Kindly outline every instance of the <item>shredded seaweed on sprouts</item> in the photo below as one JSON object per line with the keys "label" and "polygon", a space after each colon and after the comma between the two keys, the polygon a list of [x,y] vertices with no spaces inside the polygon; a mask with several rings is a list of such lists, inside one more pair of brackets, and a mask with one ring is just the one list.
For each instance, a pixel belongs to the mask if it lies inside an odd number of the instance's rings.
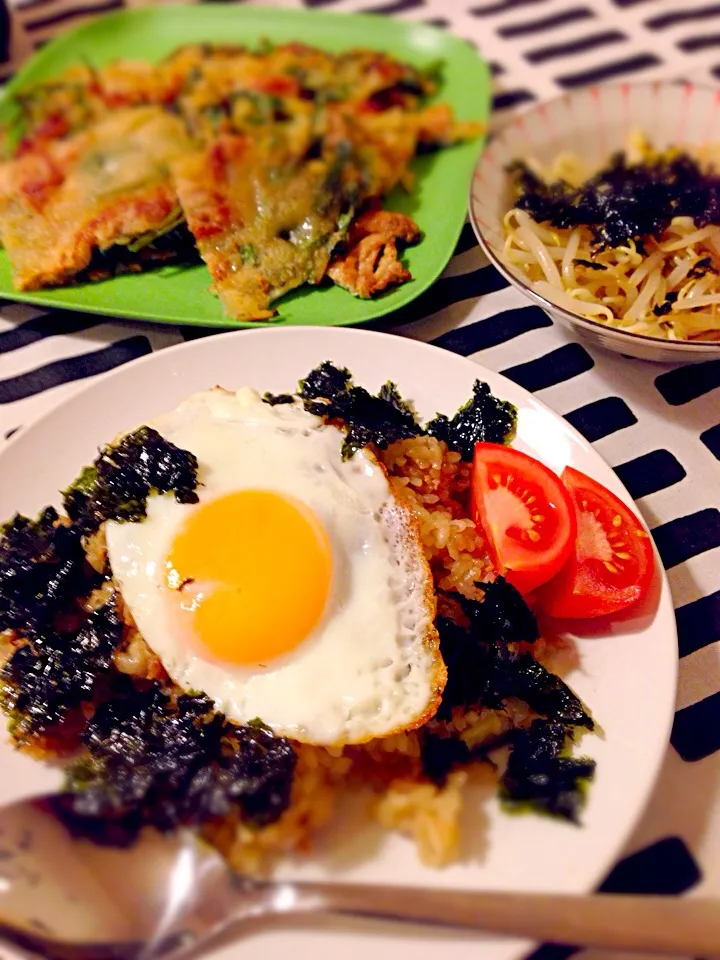
{"label": "shredded seaweed on sprouts", "polygon": [[720,175],[713,171],[703,171],[697,161],[685,153],[670,153],[650,161],[629,164],[626,154],[622,152],[615,155],[607,166],[577,189],[563,180],[547,183],[539,177],[522,161],[516,161],[508,167],[518,193],[516,207],[526,211],[537,223],[548,222],[559,228],[570,228],[585,224],[595,231],[600,246],[619,247],[631,241],[649,237],[659,238],[674,217],[691,217],[698,228],[711,224],[720,224]]}

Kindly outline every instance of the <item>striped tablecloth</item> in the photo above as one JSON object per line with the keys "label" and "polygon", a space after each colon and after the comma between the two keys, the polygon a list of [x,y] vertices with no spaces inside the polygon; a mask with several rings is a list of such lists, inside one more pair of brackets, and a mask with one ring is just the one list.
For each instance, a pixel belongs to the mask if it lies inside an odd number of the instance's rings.
{"label": "striped tablecloth", "polygon": [[[614,468],[637,502],[652,531],[671,583],[679,632],[680,678],[672,740],[657,789],[623,859],[608,876],[604,887],[612,890],[720,895],[720,449],[720,360],[684,368],[665,367],[591,351],[572,340],[537,307],[529,306],[483,259],[468,225],[442,278],[415,302],[390,319],[395,334],[425,340],[475,360],[502,373],[534,393],[577,428]],[[370,11],[433,23],[468,38],[491,61],[495,82],[496,122],[528,103],[586,83],[621,77],[675,77],[710,83],[720,82],[720,3],[682,0],[307,0],[308,7],[348,11]],[[136,357],[180,341],[189,334],[172,327],[103,319],[66,311],[47,312],[8,302],[0,304],[0,442],[63,399],[86,380]],[[0,22],[0,57],[5,54],[4,74],[54,34],[98,12],[122,6],[124,0],[31,0],[10,10],[13,31],[8,39]]]}

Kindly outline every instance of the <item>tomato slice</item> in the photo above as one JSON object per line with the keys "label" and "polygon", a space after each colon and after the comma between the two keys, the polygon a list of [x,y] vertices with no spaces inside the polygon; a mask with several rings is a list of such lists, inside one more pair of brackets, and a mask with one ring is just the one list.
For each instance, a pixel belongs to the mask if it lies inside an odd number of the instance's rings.
{"label": "tomato slice", "polygon": [[561,618],[588,618],[616,613],[638,602],[648,591],[653,574],[654,556],[650,537],[632,511],[619,499],[602,485],[571,467],[567,467],[561,475],[574,504],[578,533],[574,553],[557,576],[540,591],[538,602],[549,615]]}
{"label": "tomato slice", "polygon": [[571,500],[559,477],[537,460],[519,451],[500,444],[478,442],[474,449],[471,508],[473,519],[482,529],[489,543],[490,553],[498,573],[506,577],[521,593],[526,594],[548,581],[561,569],[572,553],[576,532],[575,514]]}

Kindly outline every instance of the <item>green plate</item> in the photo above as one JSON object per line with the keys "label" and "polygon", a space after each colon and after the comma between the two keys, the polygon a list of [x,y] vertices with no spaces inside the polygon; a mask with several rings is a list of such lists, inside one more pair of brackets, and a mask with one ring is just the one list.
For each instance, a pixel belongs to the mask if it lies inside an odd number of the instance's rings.
{"label": "green plate", "polygon": [[[488,121],[491,80],[487,66],[468,43],[430,26],[370,15],[347,15],[225,4],[204,4],[195,6],[142,8],[105,15],[57,38],[35,55],[8,85],[0,102],[0,126],[10,120],[13,112],[12,93],[33,82],[46,78],[81,60],[100,65],[117,58],[157,60],[182,44],[205,41],[255,43],[263,37],[275,42],[296,40],[334,51],[358,46],[382,50],[400,59],[421,66],[440,60],[444,61],[443,80],[434,98],[452,104],[458,119]],[[481,143],[474,141],[418,158],[413,165],[417,180],[411,194],[393,191],[385,205],[413,216],[425,235],[420,244],[407,250],[404,259],[414,279],[393,291],[372,300],[359,300],[337,286],[301,287],[275,303],[280,316],[269,324],[236,322],[226,318],[216,297],[209,292],[210,277],[205,267],[171,268],[63,289],[22,292],[14,290],[7,254],[0,249],[0,297],[41,305],[132,318],[215,327],[247,327],[289,325],[348,325],[375,319],[412,301],[438,277],[452,254],[466,214],[469,183]]]}

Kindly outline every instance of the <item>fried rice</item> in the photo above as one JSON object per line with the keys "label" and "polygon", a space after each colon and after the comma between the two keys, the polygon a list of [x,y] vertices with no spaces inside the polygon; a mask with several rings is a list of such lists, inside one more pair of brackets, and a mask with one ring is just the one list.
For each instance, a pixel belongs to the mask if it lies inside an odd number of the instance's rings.
{"label": "fried rice", "polygon": [[[202,831],[240,872],[264,873],[280,855],[308,852],[321,831],[331,820],[344,793],[368,790],[368,815],[384,828],[404,834],[415,842],[421,862],[436,868],[457,859],[462,848],[460,824],[468,778],[496,779],[494,769],[489,763],[452,771],[441,786],[424,775],[421,751],[423,732],[462,738],[470,748],[524,722],[530,715],[529,707],[511,701],[499,709],[455,707],[449,719],[430,719],[423,728],[371,741],[363,745],[328,748],[294,743],[297,759],[289,806],[276,821],[262,827],[243,822],[239,812],[205,824]],[[470,599],[481,599],[482,591],[475,584],[494,578],[485,543],[469,514],[471,465],[434,436],[419,436],[393,443],[377,454],[386,471],[394,494],[411,509],[432,573],[440,612],[451,617],[455,614],[444,594],[452,591]],[[122,641],[113,654],[114,668],[136,680],[170,681],[159,660],[142,638],[118,592],[115,599],[126,627]],[[573,649],[565,642],[543,637],[534,644],[533,656],[561,674],[573,665]],[[106,567],[106,555],[103,528],[86,541],[86,559],[99,572]],[[87,600],[87,609],[100,608],[116,585],[110,579]],[[41,738],[26,744],[35,756],[58,755],[58,743],[46,750]]]}
{"label": "fried rice", "polygon": [[[343,794],[369,789],[368,814],[384,828],[404,834],[416,844],[420,860],[430,867],[441,867],[459,858],[462,843],[460,823],[469,771],[459,770],[451,773],[442,787],[432,782],[423,774],[421,750],[422,728],[353,746],[330,748],[295,743],[298,758],[289,807],[275,823],[259,828],[243,822],[238,814],[205,826],[206,837],[217,846],[236,869],[246,873],[265,872],[280,855],[309,852],[317,835],[332,820]],[[444,592],[457,592],[471,599],[480,599],[481,591],[475,584],[494,577],[484,540],[469,515],[470,465],[443,442],[429,435],[399,441],[378,452],[396,496],[411,509],[430,565],[441,609]],[[523,721],[526,708],[518,704],[509,709],[454,709],[451,721],[430,720],[426,727],[436,733],[460,736],[472,747]],[[162,680],[162,665],[134,628],[115,657],[116,668],[136,676]],[[569,661],[566,643],[542,641],[535,644],[535,653],[558,669],[558,659]],[[93,563],[100,568],[105,560],[101,534],[88,546]],[[486,777],[494,778],[494,769],[486,763]],[[129,612],[122,613],[131,622]]]}

